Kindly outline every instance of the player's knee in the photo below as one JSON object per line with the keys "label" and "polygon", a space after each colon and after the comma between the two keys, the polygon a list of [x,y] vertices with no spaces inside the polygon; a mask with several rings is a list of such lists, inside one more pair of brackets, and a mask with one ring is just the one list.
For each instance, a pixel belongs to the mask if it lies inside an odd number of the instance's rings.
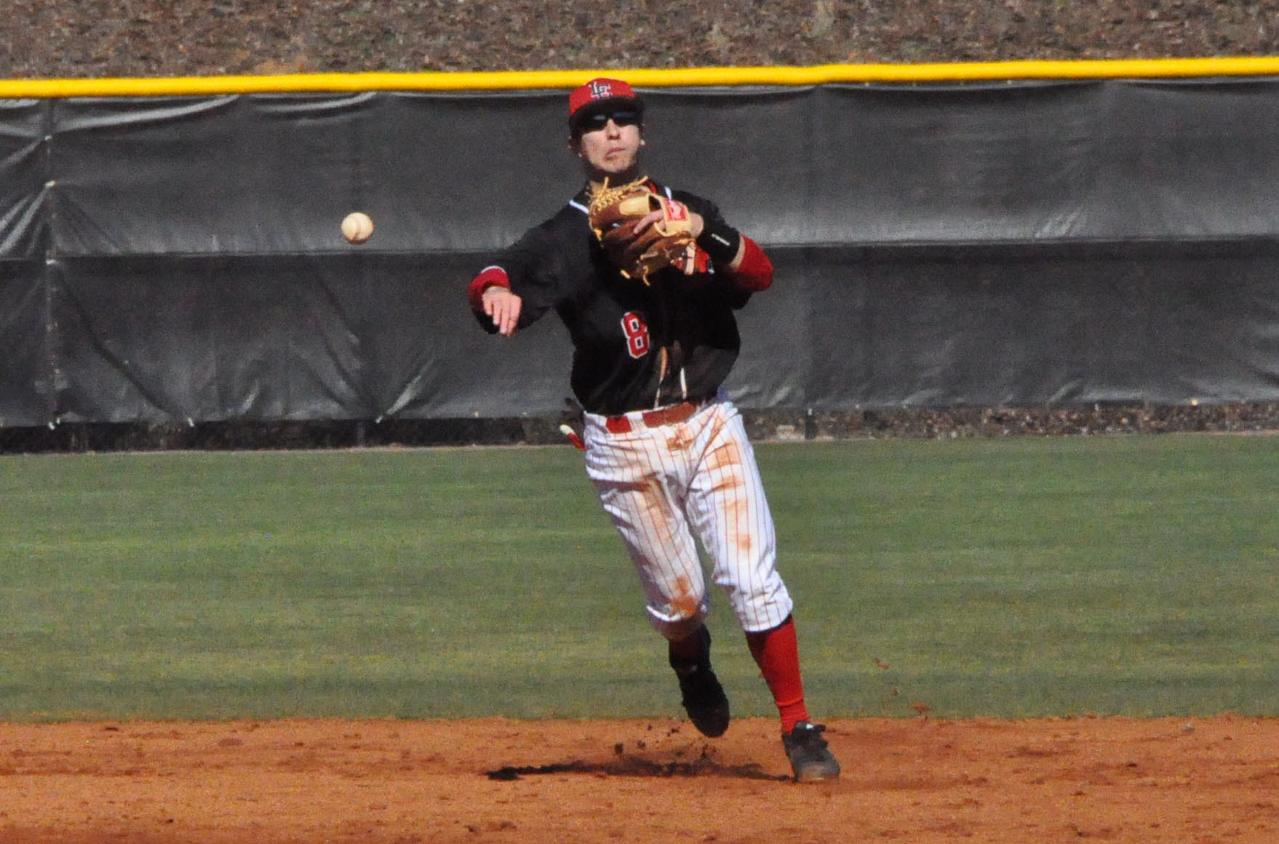
{"label": "player's knee", "polygon": [[732,604],[742,626],[746,631],[764,631],[782,625],[793,611],[793,601],[779,577],[766,585],[739,592],[733,596]]}
{"label": "player's knee", "polygon": [[676,642],[684,639],[692,635],[703,626],[705,619],[705,612],[700,609],[688,615],[671,615],[656,613],[651,613],[653,625],[664,638],[671,642]]}
{"label": "player's knee", "polygon": [[680,641],[687,638],[697,632],[704,624],[704,618],[699,612],[696,616],[668,624],[663,632],[667,641]]}

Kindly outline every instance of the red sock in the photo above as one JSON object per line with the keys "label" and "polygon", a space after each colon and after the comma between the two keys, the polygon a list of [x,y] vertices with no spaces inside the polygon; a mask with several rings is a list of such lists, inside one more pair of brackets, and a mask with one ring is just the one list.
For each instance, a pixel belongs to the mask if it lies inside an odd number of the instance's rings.
{"label": "red sock", "polygon": [[784,733],[789,733],[797,722],[808,719],[799,662],[797,640],[793,618],[789,617],[780,626],[766,631],[746,634],[748,646],[772,694],[778,709]]}

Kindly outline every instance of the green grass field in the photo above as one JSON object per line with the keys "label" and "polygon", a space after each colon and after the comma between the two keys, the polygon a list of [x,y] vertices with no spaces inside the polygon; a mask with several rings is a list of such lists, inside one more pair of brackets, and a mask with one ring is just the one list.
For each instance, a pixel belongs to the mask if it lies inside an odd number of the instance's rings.
{"label": "green grass field", "polygon": [[[636,579],[572,449],[561,447],[338,452],[10,456],[0,460],[0,717],[8,720],[151,717],[398,716],[618,717],[680,714],[662,640],[646,625]],[[1152,437],[764,444],[757,449],[779,531],[782,571],[794,593],[811,708],[818,717],[869,715],[913,716],[918,702],[939,716],[999,715],[1279,713],[1279,438],[1169,435]],[[712,618],[718,669],[740,714],[768,715],[772,707],[725,602],[716,594]]]}

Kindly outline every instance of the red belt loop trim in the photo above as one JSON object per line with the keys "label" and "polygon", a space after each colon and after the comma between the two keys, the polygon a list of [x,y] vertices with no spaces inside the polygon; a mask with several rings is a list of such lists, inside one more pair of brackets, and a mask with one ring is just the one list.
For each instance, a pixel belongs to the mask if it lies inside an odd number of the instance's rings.
{"label": "red belt loop trim", "polygon": [[612,434],[622,434],[631,432],[632,428],[630,421],[625,415],[620,416],[611,416],[606,418],[605,423],[606,430]]}
{"label": "red belt loop trim", "polygon": [[[640,413],[639,417],[644,427],[651,428],[680,423],[685,421],[695,414],[704,402],[698,401],[687,401],[679,404]],[[605,425],[607,432],[614,434],[622,434],[630,432],[635,428],[631,419],[628,415],[606,416]]]}

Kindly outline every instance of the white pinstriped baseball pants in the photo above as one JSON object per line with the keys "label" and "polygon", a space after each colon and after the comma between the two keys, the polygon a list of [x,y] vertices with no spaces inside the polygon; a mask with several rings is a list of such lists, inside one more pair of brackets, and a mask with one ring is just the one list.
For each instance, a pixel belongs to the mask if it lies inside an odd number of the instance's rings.
{"label": "white pinstriped baseball pants", "polygon": [[585,414],[586,468],[603,505],[623,539],[643,585],[651,624],[670,640],[680,640],[696,629],[709,610],[709,598],[694,535],[712,560],[712,581],[722,587],[745,632],[759,632],[777,627],[790,615],[793,603],[776,569],[776,548],[774,527],[752,449],[737,409],[724,397],[703,405],[687,421],[650,428],[644,426],[638,413],[626,414],[633,422],[630,433],[609,433],[604,415]]}

